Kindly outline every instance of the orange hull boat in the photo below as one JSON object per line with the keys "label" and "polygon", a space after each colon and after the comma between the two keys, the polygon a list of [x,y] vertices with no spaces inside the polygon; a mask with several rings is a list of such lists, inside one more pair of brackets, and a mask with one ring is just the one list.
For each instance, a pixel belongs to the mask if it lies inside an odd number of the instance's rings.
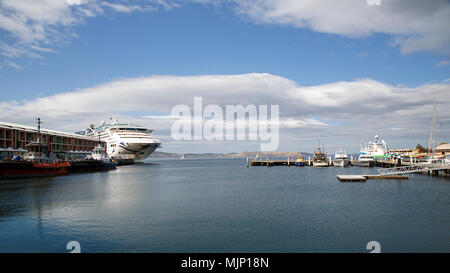
{"label": "orange hull boat", "polygon": [[[16,164],[9,162],[7,165],[0,169],[0,177],[5,178],[19,178],[32,177],[49,176],[64,175],[68,174],[69,170],[70,164],[66,162],[56,163],[38,163],[24,164],[21,162]],[[0,165],[4,165],[1,162]]]}

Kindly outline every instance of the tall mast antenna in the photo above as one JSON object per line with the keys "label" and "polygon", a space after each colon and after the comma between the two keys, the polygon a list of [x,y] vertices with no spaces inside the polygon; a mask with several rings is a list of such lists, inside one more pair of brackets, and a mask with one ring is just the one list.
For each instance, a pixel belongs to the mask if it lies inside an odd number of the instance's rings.
{"label": "tall mast antenna", "polygon": [[37,131],[37,142],[40,142],[40,124],[42,123],[39,117],[37,119],[38,130]]}

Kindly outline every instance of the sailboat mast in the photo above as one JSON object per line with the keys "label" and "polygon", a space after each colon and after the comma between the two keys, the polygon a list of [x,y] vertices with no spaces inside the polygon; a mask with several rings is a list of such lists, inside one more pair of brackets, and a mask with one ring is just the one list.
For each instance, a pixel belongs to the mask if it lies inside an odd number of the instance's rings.
{"label": "sailboat mast", "polygon": [[428,149],[428,153],[432,153],[434,157],[435,149],[435,139],[434,141],[435,135],[435,125],[437,112],[436,99],[435,97],[434,100],[432,115],[430,127],[429,136]]}

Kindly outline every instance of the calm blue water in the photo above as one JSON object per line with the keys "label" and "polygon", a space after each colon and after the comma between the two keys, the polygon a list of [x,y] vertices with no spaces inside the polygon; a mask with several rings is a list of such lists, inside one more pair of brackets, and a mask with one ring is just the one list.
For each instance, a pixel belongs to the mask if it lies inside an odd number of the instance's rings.
{"label": "calm blue water", "polygon": [[330,168],[318,169],[306,167],[258,167],[246,168],[243,159],[216,159],[212,160],[161,160],[146,164],[121,167],[113,171],[101,173],[75,174],[62,177],[8,181],[0,181],[0,252],[69,252],[65,249],[67,242],[74,240],[80,242],[82,252],[366,252],[367,242],[374,240],[380,242],[382,252],[450,252],[450,179],[415,175],[408,180],[369,181],[365,183],[339,183],[336,174],[360,174],[376,173],[376,169],[360,168]]}

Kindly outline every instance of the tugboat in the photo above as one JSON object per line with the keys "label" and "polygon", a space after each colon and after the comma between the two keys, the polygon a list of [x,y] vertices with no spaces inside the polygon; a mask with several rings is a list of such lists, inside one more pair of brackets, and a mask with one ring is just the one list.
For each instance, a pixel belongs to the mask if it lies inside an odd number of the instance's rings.
{"label": "tugboat", "polygon": [[325,152],[321,150],[320,145],[315,153],[314,151],[313,166],[316,167],[326,167],[330,166]]}
{"label": "tugboat", "polygon": [[99,144],[96,148],[93,149],[91,157],[93,158],[91,159],[99,162],[102,170],[107,170],[116,169],[116,168],[118,164],[108,156],[105,149]]}
{"label": "tugboat", "polygon": [[98,160],[94,160],[91,158],[83,158],[85,159],[80,159],[71,161],[70,171],[93,171],[102,170],[102,162]]}
{"label": "tugboat", "polygon": [[[86,157],[85,159],[72,161],[71,170],[76,171],[99,171],[116,169],[118,163],[110,158],[107,154],[105,149],[100,144],[95,148],[93,149],[91,155]],[[99,139],[100,142],[100,136]]]}
{"label": "tugboat", "polygon": [[0,178],[19,178],[32,177],[49,176],[64,175],[68,173],[68,169],[71,165],[67,162],[58,160],[49,150],[46,143],[41,142],[40,135],[40,126],[41,122],[38,117],[38,128],[36,141],[25,145],[28,151],[22,158],[18,155],[12,160],[0,161]]}

